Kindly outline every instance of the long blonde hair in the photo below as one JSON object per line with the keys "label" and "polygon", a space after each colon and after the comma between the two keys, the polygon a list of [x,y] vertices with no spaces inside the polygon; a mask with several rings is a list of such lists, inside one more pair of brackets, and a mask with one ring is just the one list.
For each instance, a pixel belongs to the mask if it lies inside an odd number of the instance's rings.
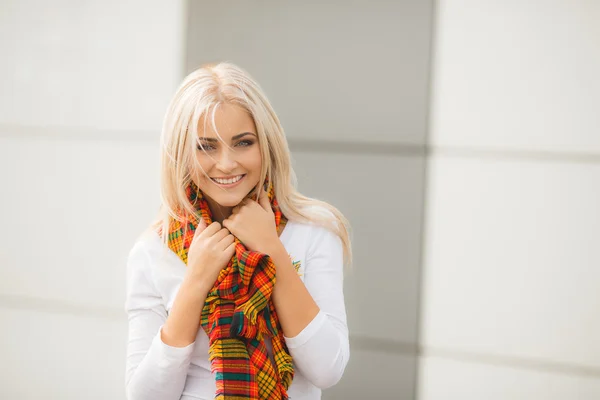
{"label": "long blonde hair", "polygon": [[[231,63],[222,62],[217,64],[207,64],[192,72],[185,78],[172,99],[165,115],[161,137],[161,174],[160,178],[161,194],[161,206],[158,217],[153,227],[167,233],[172,218],[181,221],[182,212],[193,214],[195,211],[186,196],[186,189],[192,179],[191,167],[197,160],[195,156],[199,121],[212,114],[214,126],[214,110],[221,104],[225,103],[237,105],[246,110],[253,119],[256,127],[262,160],[261,183],[268,177],[273,184],[276,197],[282,212],[290,221],[309,222],[329,229],[341,239],[346,264],[351,264],[352,258],[349,222],[338,209],[323,201],[307,197],[298,192],[296,176],[291,166],[289,147],[281,124],[271,105],[260,87],[246,71]],[[168,240],[167,235],[162,235],[164,240]],[[260,192],[262,185],[255,189]]]}

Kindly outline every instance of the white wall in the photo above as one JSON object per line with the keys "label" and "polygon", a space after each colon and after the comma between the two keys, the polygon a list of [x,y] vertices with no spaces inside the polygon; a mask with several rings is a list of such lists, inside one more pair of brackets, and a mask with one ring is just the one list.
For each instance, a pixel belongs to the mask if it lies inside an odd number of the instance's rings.
{"label": "white wall", "polygon": [[598,291],[600,257],[599,248],[600,212],[600,115],[597,111],[600,100],[600,1],[439,0],[436,12],[430,128],[431,156],[428,161],[421,325],[421,354],[417,397],[422,400],[461,399],[521,400],[572,399],[600,399],[600,297]]}
{"label": "white wall", "polygon": [[136,237],[147,224],[158,204],[158,141],[161,121],[168,102],[183,74],[184,19],[184,1],[113,0],[109,1],[69,1],[11,0],[1,2],[0,16],[0,180],[2,187],[0,214],[4,229],[0,230],[0,371],[3,376],[0,397],[20,399],[123,399],[126,322],[123,306],[125,257]]}

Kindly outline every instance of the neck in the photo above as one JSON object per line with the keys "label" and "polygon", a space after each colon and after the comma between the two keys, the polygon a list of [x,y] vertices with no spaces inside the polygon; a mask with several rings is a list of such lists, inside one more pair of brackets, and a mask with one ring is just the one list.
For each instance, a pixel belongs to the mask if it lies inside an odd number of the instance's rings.
{"label": "neck", "polygon": [[206,200],[212,214],[213,222],[219,222],[221,225],[224,220],[230,216],[232,212],[232,207],[226,207],[218,204],[211,199],[207,198]]}

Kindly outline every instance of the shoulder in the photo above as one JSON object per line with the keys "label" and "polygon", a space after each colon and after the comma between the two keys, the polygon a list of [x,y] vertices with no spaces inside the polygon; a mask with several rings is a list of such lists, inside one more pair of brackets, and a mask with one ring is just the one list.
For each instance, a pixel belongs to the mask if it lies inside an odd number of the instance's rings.
{"label": "shoulder", "polygon": [[306,206],[302,207],[301,209],[304,214],[309,216],[314,219],[319,220],[329,220],[333,222],[337,220],[334,214],[331,210],[320,204],[313,204]]}
{"label": "shoulder", "polygon": [[337,222],[334,214],[326,208],[319,206],[311,206],[303,211],[308,215],[313,217],[318,221],[300,221],[292,220],[288,222],[291,233],[293,233],[293,239],[302,241],[306,250],[307,257],[317,251],[330,249],[336,251],[341,248],[341,240],[334,230],[337,226]]}
{"label": "shoulder", "polygon": [[153,261],[163,250],[163,245],[158,233],[152,230],[146,230],[135,241],[128,254],[127,261],[127,272],[128,278],[138,277],[141,275],[149,276],[151,272]]}

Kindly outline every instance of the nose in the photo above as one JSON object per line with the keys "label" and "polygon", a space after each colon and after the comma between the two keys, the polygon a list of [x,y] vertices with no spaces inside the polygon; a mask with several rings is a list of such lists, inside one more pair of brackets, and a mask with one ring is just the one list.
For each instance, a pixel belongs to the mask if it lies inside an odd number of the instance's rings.
{"label": "nose", "polygon": [[218,156],[216,165],[218,169],[224,173],[229,173],[234,170],[237,165],[237,161],[235,159],[234,155],[231,150],[223,146],[222,150],[220,151]]}

